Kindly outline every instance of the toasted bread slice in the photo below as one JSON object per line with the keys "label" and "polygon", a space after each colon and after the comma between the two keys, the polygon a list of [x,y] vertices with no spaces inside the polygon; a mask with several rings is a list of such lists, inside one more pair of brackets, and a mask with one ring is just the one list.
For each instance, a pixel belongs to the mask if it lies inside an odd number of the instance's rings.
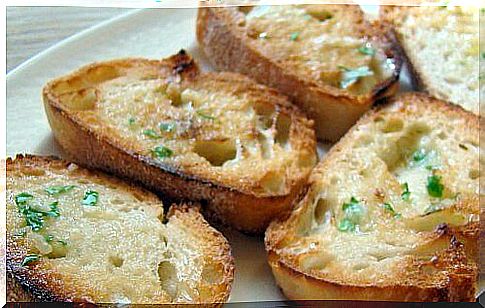
{"label": "toasted bread slice", "polygon": [[331,150],[310,176],[311,185],[308,192],[287,220],[276,221],[267,229],[265,241],[270,263],[277,282],[287,296],[293,299],[329,299],[405,301],[473,301],[476,292],[479,224],[479,118],[457,106],[417,93],[409,93],[394,98],[390,103],[369,112]]}
{"label": "toasted bread slice", "polygon": [[474,113],[479,114],[479,77],[478,70],[480,57],[479,52],[479,7],[465,6],[461,7],[451,6],[427,6],[382,6],[380,12],[381,18],[393,25],[407,62],[411,68],[412,76],[416,85],[437,98],[453,102]]}
{"label": "toasted bread slice", "polygon": [[276,5],[270,6],[220,8],[199,8],[197,23],[197,37],[199,44],[214,66],[218,69],[243,73],[262,83],[276,88],[281,92],[287,95],[315,121],[316,132],[319,139],[334,141],[338,140],[372,104],[377,98],[392,94],[397,90],[397,81],[401,66],[401,59],[394,48],[394,36],[379,24],[372,25],[365,21],[363,13],[357,5]]}
{"label": "toasted bread slice", "polygon": [[149,188],[172,198],[206,202],[208,214],[240,230],[254,233],[263,232],[271,220],[279,214],[290,209],[292,201],[300,191],[316,161],[316,141],[311,121],[306,118],[280,94],[241,75],[229,73],[200,73],[195,63],[184,51],[165,60],[127,59],[89,65],[69,75],[50,82],[43,91],[47,115],[56,138],[72,159],[80,164],[105,170],[140,182]]}
{"label": "toasted bread slice", "polygon": [[[217,231],[208,225],[196,208],[183,205],[172,206],[168,214],[164,216],[162,204],[156,196],[140,188],[132,186],[112,177],[83,169],[72,163],[52,158],[29,156],[17,156],[15,160],[7,159],[7,271],[14,279],[13,289],[9,288],[8,294],[16,296],[8,300],[34,299],[44,301],[72,301],[76,302],[152,304],[173,303],[214,303],[227,301],[230,292],[234,273],[234,263],[227,240]],[[18,293],[18,283],[28,290],[31,297],[25,297]]]}

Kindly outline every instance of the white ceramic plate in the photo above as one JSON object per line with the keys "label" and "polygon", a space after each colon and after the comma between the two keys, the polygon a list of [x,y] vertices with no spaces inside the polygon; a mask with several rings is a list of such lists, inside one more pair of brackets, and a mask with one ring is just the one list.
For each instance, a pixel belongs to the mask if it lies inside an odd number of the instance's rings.
{"label": "white ceramic plate", "polygon": [[[195,36],[195,25],[196,9],[148,9],[134,11],[104,23],[73,36],[36,56],[7,75],[7,155],[11,156],[20,153],[62,156],[62,151],[54,141],[43,108],[41,98],[41,89],[48,80],[69,72],[83,65],[91,62],[131,56],[137,57],[162,58],[173,54],[184,48],[194,57],[204,70],[210,70],[210,66],[197,47]],[[236,276],[230,301],[237,302],[283,300],[283,296],[276,285],[267,262],[262,238],[244,236],[235,231],[223,230],[231,243],[236,263]],[[402,79],[402,88],[409,88],[405,73]],[[327,147],[320,145],[319,151],[322,156]],[[375,12],[376,7],[369,7],[366,11]]]}

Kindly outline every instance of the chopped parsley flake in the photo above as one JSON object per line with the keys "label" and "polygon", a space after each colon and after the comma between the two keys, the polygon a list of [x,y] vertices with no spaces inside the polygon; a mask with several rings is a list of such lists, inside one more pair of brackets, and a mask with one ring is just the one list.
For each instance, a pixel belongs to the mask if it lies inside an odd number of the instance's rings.
{"label": "chopped parsley flake", "polygon": [[339,231],[347,232],[351,232],[355,231],[356,225],[350,219],[346,218],[343,218],[339,223],[337,227]]}
{"label": "chopped parsley flake", "polygon": [[40,259],[40,255],[36,254],[29,254],[25,256],[21,264],[21,266],[25,266],[31,263],[39,260]]}
{"label": "chopped parsley flake", "polygon": [[84,194],[84,196],[81,204],[84,205],[91,206],[95,206],[97,203],[99,198],[99,194],[97,191],[91,190],[87,190]]}
{"label": "chopped parsley flake", "polygon": [[145,129],[143,132],[144,135],[150,138],[154,139],[158,139],[161,137],[152,129]]}
{"label": "chopped parsley flake", "polygon": [[298,38],[300,34],[300,32],[293,32],[290,37],[291,42],[292,41],[296,41]]}
{"label": "chopped parsley flake", "polygon": [[67,185],[65,186],[51,186],[43,190],[48,194],[51,195],[56,195],[67,192],[71,190],[77,186],[73,185]]}
{"label": "chopped parsley flake", "polygon": [[160,123],[159,125],[159,129],[164,132],[170,132],[174,131],[176,126],[175,123]]}
{"label": "chopped parsley flake", "polygon": [[371,56],[375,55],[375,49],[369,46],[369,45],[365,45],[358,48],[358,51],[362,54]]}
{"label": "chopped parsley flake", "polygon": [[170,157],[173,155],[173,151],[170,149],[164,146],[157,146],[151,151],[152,155],[156,157],[157,158],[165,158]]}
{"label": "chopped parsley flake", "polygon": [[23,192],[15,196],[15,198],[14,198],[17,205],[23,205],[25,204],[34,198],[33,195],[32,195],[28,193]]}
{"label": "chopped parsley flake", "polygon": [[414,153],[412,157],[413,161],[418,162],[422,161],[426,158],[427,154],[425,150],[424,149],[420,149],[415,152]]}
{"label": "chopped parsley flake", "polygon": [[351,69],[344,66],[339,66],[339,67],[343,73],[342,76],[341,80],[340,85],[341,88],[345,89],[351,85],[358,81],[359,78],[373,75],[373,72],[366,66],[362,66],[355,69]]}
{"label": "chopped parsley flake", "polygon": [[342,209],[344,213],[344,217],[339,223],[337,227],[339,231],[355,231],[357,223],[359,223],[364,211],[363,207],[355,197],[351,197],[350,202],[343,204]]}
{"label": "chopped parsley flake", "polygon": [[401,216],[401,214],[397,213],[394,209],[390,203],[387,202],[383,204],[383,208],[390,213],[396,218],[402,217]]}
{"label": "chopped parsley flake", "polygon": [[136,121],[135,118],[131,117],[128,119],[128,124],[131,125],[135,124]]}
{"label": "chopped parsley flake", "polygon": [[460,148],[464,150],[468,150],[468,149],[465,145],[460,143],[459,146]]}
{"label": "chopped parsley flake", "polygon": [[427,180],[427,189],[428,193],[431,197],[440,198],[443,196],[444,185],[441,182],[441,176],[433,175],[434,176],[429,176]]}
{"label": "chopped parsley flake", "polygon": [[403,190],[403,192],[401,194],[401,199],[405,201],[409,201],[410,199],[411,191],[410,193],[408,183],[403,183],[401,186],[401,187]]}
{"label": "chopped parsley flake", "polygon": [[18,208],[19,213],[23,215],[27,226],[31,227],[32,231],[36,232],[42,229],[44,225],[44,217],[56,217],[60,216],[58,208],[58,201],[52,202],[49,206],[50,210],[47,211],[42,209],[37,205],[32,203],[34,197],[27,193],[21,193],[15,196],[15,201]]}

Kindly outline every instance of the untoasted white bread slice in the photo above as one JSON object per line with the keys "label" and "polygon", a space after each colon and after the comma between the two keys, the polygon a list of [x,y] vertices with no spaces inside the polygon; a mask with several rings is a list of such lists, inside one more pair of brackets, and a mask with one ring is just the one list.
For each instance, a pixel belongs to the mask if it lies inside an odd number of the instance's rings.
{"label": "untoasted white bread slice", "polygon": [[287,220],[276,221],[267,229],[265,241],[270,263],[277,282],[290,299],[329,299],[405,301],[474,301],[477,279],[479,220],[479,118],[457,106],[417,93],[408,93],[394,98],[390,103],[369,112],[334,146],[326,157],[312,172],[309,191]]}
{"label": "untoasted white bread slice", "polygon": [[197,37],[199,44],[214,66],[218,69],[243,73],[264,84],[270,85],[288,96],[314,120],[318,139],[337,141],[372,104],[377,98],[393,94],[397,88],[397,81],[401,66],[401,57],[397,54],[393,34],[380,25],[367,22],[361,9],[356,5],[275,5],[269,6],[213,8],[205,7],[199,8],[197,24]]}
{"label": "untoasted white bread slice", "polygon": [[[7,270],[13,283],[8,288],[9,300],[71,301],[78,302],[152,304],[181,303],[219,303],[228,300],[234,273],[234,263],[227,240],[217,231],[208,225],[195,207],[181,206],[172,206],[168,214],[164,216],[162,204],[156,196],[140,188],[132,186],[112,177],[83,169],[72,163],[52,158],[29,156],[17,156],[15,160],[7,159]],[[24,287],[30,296],[25,297],[19,291],[18,284]]]}
{"label": "untoasted white bread slice", "polygon": [[127,59],[93,64],[49,83],[43,90],[46,112],[55,137],[73,160],[83,165],[98,168],[140,182],[149,188],[171,198],[199,201],[207,204],[206,210],[223,222],[245,232],[263,232],[274,217],[291,208],[292,201],[300,191],[316,161],[316,143],[311,121],[306,118],[280,94],[241,75],[229,73],[200,73],[194,61],[183,52],[164,60]]}
{"label": "untoasted white bread slice", "polygon": [[410,68],[416,85],[437,98],[453,102],[476,114],[479,114],[479,75],[478,71],[479,65],[479,7],[467,6],[424,6],[382,6],[380,14],[382,19],[393,24],[399,41]]}

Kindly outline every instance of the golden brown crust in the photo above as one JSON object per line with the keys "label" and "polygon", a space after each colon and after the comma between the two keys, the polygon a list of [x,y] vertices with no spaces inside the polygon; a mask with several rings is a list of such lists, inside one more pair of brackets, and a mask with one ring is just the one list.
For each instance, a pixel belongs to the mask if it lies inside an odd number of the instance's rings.
{"label": "golden brown crust", "polygon": [[[75,302],[93,302],[91,294],[80,297],[73,296],[65,286],[65,279],[69,279],[64,275],[60,275],[45,262],[39,261],[27,266],[21,265],[24,258],[28,253],[28,248],[24,239],[15,238],[7,232],[7,259],[6,263],[8,276],[7,293],[7,301]],[[203,241],[204,260],[209,260],[222,265],[220,282],[217,286],[208,284],[201,280],[198,287],[205,290],[204,297],[200,299],[200,303],[222,303],[228,300],[234,276],[234,262],[229,244],[222,234],[210,226],[203,218],[196,205],[190,206],[186,204],[174,205],[170,207],[167,217],[167,224],[175,230],[182,230],[189,231]],[[63,170],[73,163],[53,157],[46,157],[30,155],[17,155],[15,159],[7,158],[7,177],[16,170],[24,168],[39,167],[46,169],[56,169]],[[136,194],[137,198],[151,203],[159,200],[154,194],[134,185],[130,185],[116,178],[93,171],[81,169],[82,174],[87,178],[96,177],[121,189],[130,191]]]}
{"label": "golden brown crust", "polygon": [[262,194],[254,192],[252,187],[246,187],[237,182],[226,183],[209,180],[202,176],[183,171],[174,166],[132,151],[117,143],[105,135],[86,127],[78,117],[65,108],[53,91],[53,87],[65,81],[75,79],[98,66],[133,66],[140,65],[156,74],[169,78],[180,79],[184,82],[200,84],[215,81],[223,81],[231,85],[232,91],[244,93],[250,93],[261,100],[271,101],[279,105],[282,110],[290,115],[295,127],[291,141],[314,154],[316,143],[314,133],[311,127],[312,123],[304,118],[302,113],[288,102],[285,97],[273,90],[255,83],[248,78],[237,74],[227,73],[211,73],[200,75],[196,64],[184,51],[163,61],[151,61],[140,59],[126,59],[90,65],[65,77],[52,81],[44,87],[43,94],[45,110],[55,137],[60,144],[66,151],[70,159],[86,167],[98,169],[135,181],[154,191],[162,192],[167,198],[189,200],[206,203],[208,212],[227,224],[249,233],[261,233],[275,216],[290,209],[292,201],[304,185],[307,176],[296,178],[290,176],[287,191],[281,195]]}
{"label": "golden brown crust", "polygon": [[262,54],[248,44],[245,34],[240,28],[237,17],[228,8],[199,8],[197,20],[197,40],[212,63],[217,69],[239,72],[250,76],[260,83],[274,87],[294,100],[297,105],[316,121],[317,135],[319,139],[334,141],[338,140],[363,113],[369,109],[373,102],[379,98],[391,95],[396,92],[398,78],[402,62],[400,53],[395,47],[395,41],[391,32],[383,25],[376,24],[372,26],[364,21],[362,11],[354,5],[348,5],[350,18],[356,20],[356,24],[361,24],[361,31],[366,35],[379,38],[379,40],[388,42],[387,56],[394,59],[396,68],[391,77],[376,85],[369,94],[356,96],[351,94],[347,91],[330,86],[317,84],[312,79],[288,70],[285,66]]}
{"label": "golden brown crust", "polygon": [[[440,224],[432,232],[424,232],[420,235],[426,244],[415,252],[414,256],[401,264],[394,274],[394,279],[377,280],[370,284],[368,279],[347,281],[345,276],[331,275],[323,271],[302,269],[298,256],[288,253],[282,253],[282,247],[296,245],[298,222],[302,219],[303,208],[312,198],[313,193],[311,186],[309,192],[288,219],[276,219],[266,230],[265,242],[269,262],[278,283],[288,297],[292,299],[327,299],[405,301],[475,301],[478,275],[478,244],[480,227],[478,221],[471,221],[462,226],[455,226]],[[437,119],[455,120],[456,127],[463,135],[470,136],[470,140],[478,140],[479,117],[457,105],[439,100],[422,93],[406,93],[390,99],[388,103],[380,105],[367,113],[358,122],[329,152],[320,166],[316,167],[310,178],[310,183],[317,180],[319,172],[325,173],[326,168],[355,142],[354,132],[358,131],[362,124],[373,122],[376,118],[382,115],[382,111],[399,114],[403,117],[419,114],[423,115],[434,114]],[[455,210],[478,216],[478,196],[457,205]],[[435,269],[442,272],[438,275],[431,275]]]}

